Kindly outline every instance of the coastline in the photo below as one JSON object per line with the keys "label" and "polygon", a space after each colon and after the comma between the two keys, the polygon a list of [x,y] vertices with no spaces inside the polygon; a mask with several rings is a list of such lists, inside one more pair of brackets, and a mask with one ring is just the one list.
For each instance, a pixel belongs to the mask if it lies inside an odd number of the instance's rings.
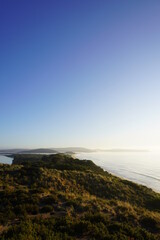
{"label": "coastline", "polygon": [[[135,183],[115,176],[105,171],[90,160],[83,161],[78,159],[74,159],[68,154],[45,155],[29,154],[20,155],[16,154],[12,166],[1,166],[0,172],[1,192],[0,204],[3,206],[0,210],[0,218],[2,229],[0,233],[3,239],[8,239],[8,233],[12,239],[17,239],[17,235],[22,233],[26,234],[27,229],[27,240],[28,238],[28,230],[27,226],[39,235],[39,229],[43,229],[41,234],[44,234],[44,229],[49,233],[50,226],[54,224],[60,226],[59,233],[62,234],[62,229],[67,229],[68,239],[82,239],[88,237],[87,239],[102,239],[102,227],[107,230],[103,233],[103,239],[119,239],[119,235],[123,239],[133,238],[136,239],[151,239],[155,239],[160,233],[160,195],[153,190]],[[147,222],[154,223],[152,230]],[[59,239],[66,239],[66,231],[64,236]],[[47,234],[45,239],[49,238]],[[80,232],[76,231],[80,228]]]}
{"label": "coastline", "polygon": [[[115,170],[110,170],[108,166],[108,168],[103,166],[99,163],[98,164],[98,159],[96,162],[92,159],[88,157],[89,158],[82,158],[79,156],[83,154],[81,153],[73,153],[67,152],[62,154],[69,155],[75,159],[77,158],[81,160],[92,160],[96,165],[100,167],[105,171],[116,177],[121,178],[119,179],[130,181],[139,185],[144,186],[148,188],[153,190],[154,192],[159,193],[160,193],[160,190],[154,187],[152,187],[146,184],[139,181],[137,177],[137,179],[135,178],[133,179],[124,175],[119,172]],[[5,162],[5,160],[1,161],[3,162],[0,161],[0,164],[7,164],[12,165],[12,164],[14,160],[14,154],[1,154],[0,156],[1,156],[12,159],[12,162]],[[157,181],[160,181],[160,179],[140,173],[134,172],[134,174],[139,175],[150,178]]]}
{"label": "coastline", "polygon": [[[160,189],[159,185],[160,181],[160,178],[153,176],[147,173],[147,174],[144,173],[140,171],[142,169],[135,170],[130,168],[129,169],[127,164],[122,166],[119,162],[119,159],[121,159],[121,155],[117,153],[113,153],[114,157],[116,155],[117,160],[112,160],[111,158],[108,162],[107,156],[106,159],[102,161],[101,156],[104,153],[100,153],[99,157],[97,153],[93,154],[89,154],[83,153],[85,154],[79,153],[75,153],[73,158],[77,158],[81,160],[89,159],[93,161],[96,165],[100,166],[103,170],[108,172],[113,175],[122,179],[127,180],[132,182],[146,187],[151,189],[157,193],[160,193]],[[121,153],[122,155],[125,154],[128,156],[128,154],[132,154],[130,153]],[[139,169],[140,167],[142,168],[144,166],[140,166]]]}

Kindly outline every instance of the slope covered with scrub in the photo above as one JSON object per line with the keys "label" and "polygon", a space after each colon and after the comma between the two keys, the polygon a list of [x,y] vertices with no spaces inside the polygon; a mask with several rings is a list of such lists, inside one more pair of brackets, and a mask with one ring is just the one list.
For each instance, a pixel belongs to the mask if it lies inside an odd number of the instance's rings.
{"label": "slope covered with scrub", "polygon": [[13,240],[71,239],[106,239],[121,240],[130,239],[135,240],[160,239],[160,194],[154,192],[146,187],[119,178],[105,172],[91,161],[87,160],[83,161],[75,159],[68,155],[59,154],[47,156],[43,155],[25,155],[15,155],[13,164],[10,166],[4,164],[0,165],[0,240],[8,239]]}

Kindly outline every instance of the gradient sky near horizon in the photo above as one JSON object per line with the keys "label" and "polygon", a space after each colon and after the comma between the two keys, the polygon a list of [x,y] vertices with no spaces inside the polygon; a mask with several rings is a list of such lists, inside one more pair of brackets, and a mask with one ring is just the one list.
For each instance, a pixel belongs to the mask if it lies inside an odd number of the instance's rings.
{"label": "gradient sky near horizon", "polygon": [[0,148],[31,147],[60,147],[75,146],[109,148],[141,148],[160,147],[160,0],[136,0],[132,1],[126,0],[100,0],[44,0],[25,1],[17,0],[0,0]]}

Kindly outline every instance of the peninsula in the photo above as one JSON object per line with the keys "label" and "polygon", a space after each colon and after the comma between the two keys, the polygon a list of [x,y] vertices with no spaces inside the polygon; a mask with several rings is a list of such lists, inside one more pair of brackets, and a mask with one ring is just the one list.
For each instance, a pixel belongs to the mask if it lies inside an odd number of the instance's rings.
{"label": "peninsula", "polygon": [[91,160],[85,160],[73,159],[70,155],[60,154],[47,155],[29,154],[15,154],[13,163],[12,165],[0,164],[0,240],[4,240],[53,239],[111,239],[118,240],[131,239],[135,240],[150,239],[156,240],[160,239],[160,194],[156,193],[148,188],[117,177],[110,174],[94,164]]}

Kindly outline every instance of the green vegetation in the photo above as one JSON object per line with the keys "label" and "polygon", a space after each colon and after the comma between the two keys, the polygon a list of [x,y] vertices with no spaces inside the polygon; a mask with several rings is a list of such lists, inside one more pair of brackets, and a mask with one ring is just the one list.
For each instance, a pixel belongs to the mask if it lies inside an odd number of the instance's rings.
{"label": "green vegetation", "polygon": [[138,240],[148,239],[160,240],[160,195],[145,187],[117,177],[113,176],[94,164],[93,162],[88,160],[82,161],[75,159],[68,155],[58,154],[49,156],[24,154],[24,155],[14,155],[14,161],[12,165],[0,164],[0,240],[36,240],[83,239]]}

